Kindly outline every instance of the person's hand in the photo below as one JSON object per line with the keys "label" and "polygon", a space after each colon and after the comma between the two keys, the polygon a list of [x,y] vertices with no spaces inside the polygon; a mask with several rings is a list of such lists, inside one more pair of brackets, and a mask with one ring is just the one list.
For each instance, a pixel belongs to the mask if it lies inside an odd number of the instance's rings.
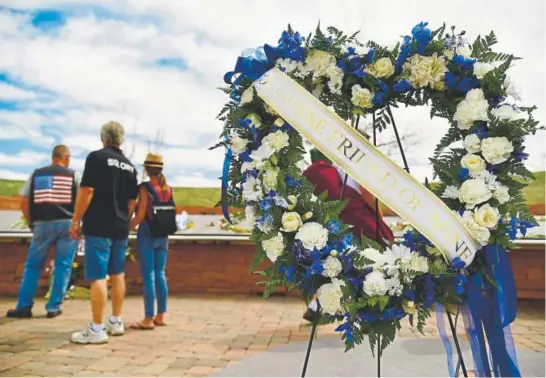
{"label": "person's hand", "polygon": [[77,223],[73,222],[70,228],[70,236],[72,239],[79,240],[81,237],[81,227],[79,223]]}
{"label": "person's hand", "polygon": [[138,223],[134,221],[136,220],[134,219],[130,221],[129,229],[135,231],[137,229]]}

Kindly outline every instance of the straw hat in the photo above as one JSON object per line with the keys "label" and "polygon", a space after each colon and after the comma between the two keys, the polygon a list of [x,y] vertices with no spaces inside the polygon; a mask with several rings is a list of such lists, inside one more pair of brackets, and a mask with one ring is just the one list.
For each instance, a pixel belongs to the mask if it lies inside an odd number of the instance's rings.
{"label": "straw hat", "polygon": [[149,152],[146,157],[144,162],[144,166],[146,167],[150,167],[163,168],[163,158],[161,154]]}

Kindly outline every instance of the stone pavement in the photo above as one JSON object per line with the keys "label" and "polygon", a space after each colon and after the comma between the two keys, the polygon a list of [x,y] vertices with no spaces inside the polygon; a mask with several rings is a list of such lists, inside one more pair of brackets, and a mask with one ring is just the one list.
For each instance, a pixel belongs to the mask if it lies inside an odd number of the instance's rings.
{"label": "stone pavement", "polygon": [[[295,342],[308,340],[310,327],[301,317],[305,306],[298,298],[278,296],[265,300],[258,296],[187,296],[170,298],[168,327],[157,328],[153,331],[128,331],[124,337],[111,338],[108,344],[93,346],[74,345],[68,342],[69,334],[87,325],[89,321],[89,305],[88,301],[72,300],[66,302],[63,316],[53,319],[46,319],[42,300],[35,305],[35,318],[22,320],[3,319],[0,328],[0,376],[128,376],[204,376],[216,374],[242,360],[271,348]],[[518,318],[512,328],[513,336],[518,347],[544,353],[545,322],[544,301],[521,303]],[[139,297],[129,297],[126,302],[124,319],[127,324],[140,319],[143,305]],[[406,325],[398,335],[404,337],[439,338],[434,316],[427,325],[424,337]],[[318,338],[334,336],[335,325],[325,325],[319,327]],[[13,300],[1,299],[0,304],[0,313],[4,313],[13,304]],[[463,328],[459,327],[458,332],[464,340]]]}

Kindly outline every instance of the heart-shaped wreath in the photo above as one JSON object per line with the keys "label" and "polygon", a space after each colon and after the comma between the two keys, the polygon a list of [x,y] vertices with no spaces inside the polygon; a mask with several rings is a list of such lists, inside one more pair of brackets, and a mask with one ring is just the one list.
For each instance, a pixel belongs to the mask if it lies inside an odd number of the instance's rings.
{"label": "heart-shaped wreath", "polygon": [[417,328],[421,331],[433,303],[460,304],[466,302],[465,285],[467,274],[491,275],[490,264],[481,250],[467,271],[462,271],[459,261],[445,261],[432,244],[414,230],[406,233],[402,242],[383,247],[375,241],[354,238],[349,227],[340,221],[339,216],[345,205],[344,201],[327,201],[327,195],[313,196],[314,186],[303,177],[305,148],[302,136],[256,95],[252,83],[271,68],[278,67],[345,120],[374,113],[376,130],[381,131],[392,123],[390,107],[431,105],[431,117],[446,118],[451,126],[439,143],[431,160],[438,183],[431,188],[453,211],[458,212],[473,237],[483,246],[509,247],[510,241],[535,223],[524,202],[521,190],[532,175],[525,167],[524,138],[540,129],[532,114],[534,108],[517,107],[518,96],[505,73],[516,59],[513,55],[493,52],[491,46],[498,42],[493,32],[469,45],[463,38],[464,33],[445,33],[445,25],[434,32],[421,22],[393,50],[369,41],[365,46],[357,41],[357,33],[350,36],[330,26],[325,34],[319,27],[307,39],[288,27],[276,47],[268,45],[245,51],[238,60],[235,70],[224,77],[229,87],[222,89],[231,98],[217,117],[225,123],[220,146],[226,146],[223,183],[223,205],[245,208],[247,218],[253,225],[252,238],[257,248],[252,270],[267,258],[272,262],[261,274],[266,277],[266,296],[279,284],[299,289],[308,301],[316,293],[323,313],[332,321],[341,321],[339,328],[348,349],[360,343],[366,334],[373,349],[381,335],[381,350],[393,341],[402,317],[417,315]]}

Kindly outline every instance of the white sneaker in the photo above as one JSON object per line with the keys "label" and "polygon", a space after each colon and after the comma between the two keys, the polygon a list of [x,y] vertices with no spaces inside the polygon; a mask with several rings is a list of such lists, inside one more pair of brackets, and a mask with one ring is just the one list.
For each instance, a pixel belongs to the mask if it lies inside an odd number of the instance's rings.
{"label": "white sneaker", "polygon": [[82,331],[76,332],[72,334],[70,339],[72,343],[83,344],[103,344],[108,342],[108,335],[104,329],[98,331],[94,331],[89,327]]}
{"label": "white sneaker", "polygon": [[109,318],[105,323],[105,328],[107,333],[112,336],[121,336],[125,334],[124,326],[123,322],[120,322],[112,323]]}

